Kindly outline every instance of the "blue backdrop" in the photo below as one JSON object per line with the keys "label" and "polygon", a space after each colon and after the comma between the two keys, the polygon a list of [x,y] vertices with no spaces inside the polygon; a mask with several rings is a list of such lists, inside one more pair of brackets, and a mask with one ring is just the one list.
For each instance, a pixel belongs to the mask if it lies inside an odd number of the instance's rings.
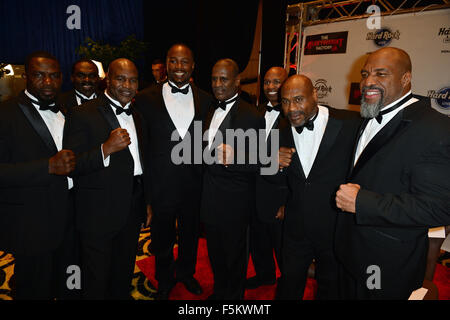
{"label": "blue backdrop", "polygon": [[[143,40],[143,0],[0,0],[0,62],[6,62],[16,64],[23,64],[26,56],[30,53],[37,50],[44,50],[50,52],[59,59],[64,76],[64,88],[67,89],[69,85],[70,70],[71,66],[79,57],[76,56],[75,49],[84,42],[86,37],[107,42],[113,44],[118,44],[131,34],[135,34],[138,40]],[[69,30],[66,25],[67,19],[72,15],[65,12],[70,5],[78,5],[81,10],[81,29]]]}

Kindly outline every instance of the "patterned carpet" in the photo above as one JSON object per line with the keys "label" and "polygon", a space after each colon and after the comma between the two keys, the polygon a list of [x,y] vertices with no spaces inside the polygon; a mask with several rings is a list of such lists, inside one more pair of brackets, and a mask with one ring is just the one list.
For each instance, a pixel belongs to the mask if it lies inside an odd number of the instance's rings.
{"label": "patterned carpet", "polygon": [[[149,279],[153,280],[153,266],[150,264],[153,259],[148,259],[152,256],[149,250],[150,238],[150,229],[146,228],[141,230],[138,246],[138,251],[133,279],[132,278],[131,295],[136,300],[153,300],[157,291]],[[12,300],[12,289],[14,286],[14,258],[11,254],[0,251],[0,300]],[[450,258],[449,253],[446,253],[439,258],[434,281],[439,288],[440,292],[439,300],[450,300]],[[246,290],[246,299],[256,300],[263,299],[272,299],[268,292],[270,288],[263,287],[262,291],[258,292],[251,290]],[[171,299],[200,299],[205,297],[198,297],[186,295],[187,292],[181,284],[177,284],[171,295]],[[305,295],[304,299],[308,300],[313,299],[314,283],[314,279],[308,279],[308,285],[311,290],[305,290]],[[199,261],[197,273],[201,270],[201,265],[205,265],[210,263],[203,261]],[[248,276],[253,276],[254,272],[250,261]],[[205,294],[208,285],[202,284],[205,289]],[[202,246],[203,241],[199,246],[199,254]],[[174,251],[175,257],[177,249],[175,246]],[[205,246],[204,251],[204,255],[207,255]],[[143,268],[142,272],[139,265]],[[208,274],[206,271],[201,273]],[[203,259],[207,257],[201,257]]]}

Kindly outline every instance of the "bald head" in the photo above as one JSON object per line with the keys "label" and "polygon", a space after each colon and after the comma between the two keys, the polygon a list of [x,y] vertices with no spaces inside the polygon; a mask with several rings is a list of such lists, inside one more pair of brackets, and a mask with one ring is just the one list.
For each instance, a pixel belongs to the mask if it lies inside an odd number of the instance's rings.
{"label": "bald head", "polygon": [[134,97],[137,91],[138,85],[138,71],[134,63],[127,59],[123,58],[119,58],[111,62],[108,68],[107,85],[107,91],[110,96],[120,102],[123,107],[130,102]]}
{"label": "bald head", "polygon": [[362,78],[360,84],[360,89],[362,94],[361,103],[361,115],[366,118],[372,118],[377,116],[382,108],[399,99],[411,90],[411,61],[409,56],[404,50],[392,47],[388,47],[377,50],[369,55],[361,71]]}
{"label": "bald head", "polygon": [[266,97],[273,106],[277,105],[280,101],[280,97],[279,92],[282,85],[287,77],[287,73],[285,69],[280,67],[271,67],[266,73],[264,77],[263,89]]}
{"label": "bald head", "polygon": [[234,60],[230,59],[224,59],[217,61],[212,70],[211,80],[212,90],[214,95],[217,100],[221,101],[225,101],[231,98],[238,93],[240,84],[239,69],[237,64]]}
{"label": "bald head", "polygon": [[317,103],[318,101],[317,92],[309,78],[303,75],[293,75],[285,81],[281,89],[281,102],[283,111],[286,116],[294,127],[302,126],[318,112],[318,107]]}

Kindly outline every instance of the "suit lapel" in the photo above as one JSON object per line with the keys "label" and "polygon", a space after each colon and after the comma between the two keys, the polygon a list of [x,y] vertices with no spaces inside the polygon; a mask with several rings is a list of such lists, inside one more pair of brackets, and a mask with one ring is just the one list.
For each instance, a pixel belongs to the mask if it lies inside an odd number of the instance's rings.
{"label": "suit lapel", "polygon": [[296,176],[303,181],[306,180],[306,175],[305,177],[304,171],[299,158],[298,153],[302,151],[298,150],[297,149],[293,136],[291,125],[289,125],[288,128],[289,131],[287,137],[287,141],[288,145],[287,147],[296,149],[296,152],[293,154],[292,159],[291,165],[289,167]]}
{"label": "suit lapel", "polygon": [[399,136],[399,135],[411,122],[411,120],[403,118],[403,114],[405,110],[404,108],[382,128],[373,138],[364,149],[354,167],[351,173],[350,177],[355,176],[366,164],[374,155],[384,149],[389,142],[393,139]]}
{"label": "suit lapel", "polygon": [[105,119],[111,128],[113,130],[114,130],[120,127],[120,125],[117,118],[109,104],[109,100],[105,97],[103,95],[99,96],[99,101],[100,99],[101,103],[97,108],[102,115]]}
{"label": "suit lapel", "polygon": [[197,120],[201,120],[200,107],[200,102],[199,93],[197,87],[193,85],[190,85],[191,89],[192,89],[194,105],[195,112],[194,117],[194,121]]}
{"label": "suit lapel", "polygon": [[19,100],[19,107],[22,111],[29,122],[48,148],[52,153],[52,154],[56,154],[58,151],[56,145],[50,132],[47,126],[37,110],[28,100],[24,95],[24,93],[22,93]]}
{"label": "suit lapel", "polygon": [[136,133],[138,141],[138,148],[140,161],[142,165],[140,166],[144,167],[143,164],[145,163],[144,160],[144,154],[142,149],[145,145],[143,139],[144,141],[144,138],[141,117],[139,113],[133,107],[132,111],[132,115],[136,131]]}

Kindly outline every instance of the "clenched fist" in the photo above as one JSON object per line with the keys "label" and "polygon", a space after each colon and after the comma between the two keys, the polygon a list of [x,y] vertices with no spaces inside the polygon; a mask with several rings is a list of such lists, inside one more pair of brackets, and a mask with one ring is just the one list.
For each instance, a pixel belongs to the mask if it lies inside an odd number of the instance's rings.
{"label": "clenched fist", "polygon": [[279,152],[279,168],[282,169],[288,167],[289,167],[290,163],[291,163],[293,154],[295,153],[295,149],[293,148],[280,147]]}
{"label": "clenched fist", "polygon": [[233,148],[229,145],[225,144],[222,144],[217,147],[218,157],[218,159],[219,163],[223,164],[226,166],[233,163],[234,159],[234,152]]}
{"label": "clenched fist", "polygon": [[126,148],[131,142],[130,137],[126,129],[118,128],[112,131],[111,131],[110,135],[108,139],[103,145],[103,152],[105,160],[109,155],[122,150]]}
{"label": "clenched fist", "polygon": [[70,150],[62,150],[49,159],[49,173],[57,175],[67,175],[75,169],[76,161],[75,154]]}

